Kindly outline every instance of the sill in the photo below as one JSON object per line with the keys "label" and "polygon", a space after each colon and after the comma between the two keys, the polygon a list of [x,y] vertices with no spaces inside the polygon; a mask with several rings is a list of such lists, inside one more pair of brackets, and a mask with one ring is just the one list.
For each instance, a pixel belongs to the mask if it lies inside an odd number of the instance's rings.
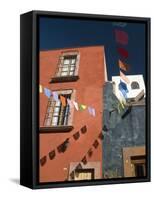
{"label": "sill", "polygon": [[71,132],[69,131],[73,130],[74,127],[72,126],[53,126],[51,127],[40,127],[39,129],[39,133],[43,134],[44,133],[51,133],[66,132]]}
{"label": "sill", "polygon": [[70,82],[77,81],[79,78],[79,76],[66,76],[64,77],[55,77],[51,78],[50,84],[51,83],[55,83],[66,82]]}

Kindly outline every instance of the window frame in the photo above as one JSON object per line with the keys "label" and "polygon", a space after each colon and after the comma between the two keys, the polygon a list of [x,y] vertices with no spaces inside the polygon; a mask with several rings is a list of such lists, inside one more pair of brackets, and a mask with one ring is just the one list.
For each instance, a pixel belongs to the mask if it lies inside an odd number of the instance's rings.
{"label": "window frame", "polygon": [[[134,168],[132,161],[132,157],[143,156],[146,158],[146,156],[145,146],[138,146],[134,147],[124,147],[123,150],[123,161],[124,173],[124,177],[135,177]],[[146,164],[146,159],[145,160],[145,166]]]}
{"label": "window frame", "polygon": [[[47,115],[48,115],[49,103],[52,104],[53,101],[54,103],[54,100],[48,100],[47,105],[46,111],[44,119],[43,125],[44,126],[40,127],[40,133],[44,133],[57,132],[68,132],[74,129],[73,124],[74,107],[70,107],[69,105],[69,114],[67,119],[68,121],[68,123],[66,124],[55,125],[51,125],[52,122],[50,122],[50,126],[45,126],[45,120],[47,120],[46,114]],[[64,90],[57,90],[55,91],[59,94],[57,95],[70,94],[70,98],[71,100],[75,100],[76,92],[76,90],[72,89],[68,89]],[[62,107],[61,102],[60,103],[60,107]],[[53,109],[56,107],[51,108]],[[53,116],[49,117],[52,118],[52,117]],[[52,120],[53,119],[49,120],[52,121]],[[52,96],[51,98],[53,98]]]}
{"label": "window frame", "polygon": [[[80,55],[79,51],[68,51],[70,52],[66,51],[68,52],[61,52],[61,55],[59,57],[57,66],[56,71],[54,77],[52,77],[50,83],[64,82],[68,82],[77,81],[79,78],[79,74],[78,76],[79,70]],[[59,76],[56,75],[58,74],[60,67],[61,69],[65,68],[63,66],[65,58],[67,59],[67,57],[74,57],[76,56],[75,64],[69,64],[74,66],[74,70],[69,70],[69,72],[73,72],[73,75]],[[72,67],[68,65],[68,69],[69,69]]]}

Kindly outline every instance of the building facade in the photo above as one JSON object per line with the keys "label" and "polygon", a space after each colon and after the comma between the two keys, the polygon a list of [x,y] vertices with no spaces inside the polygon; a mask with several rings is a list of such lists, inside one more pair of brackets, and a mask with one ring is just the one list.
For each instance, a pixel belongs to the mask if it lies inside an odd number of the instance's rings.
{"label": "building facade", "polygon": [[[104,47],[102,46],[94,46],[90,47],[84,47],[69,49],[63,49],[44,51],[40,51],[40,64],[39,62],[40,70],[40,84],[49,89],[54,93],[55,91],[58,95],[59,100],[60,96],[64,97],[64,105],[62,105],[61,101],[55,101],[52,95],[48,98],[44,93],[40,93],[39,120],[40,118],[39,145],[40,159],[44,158],[39,167],[39,182],[48,182],[90,179],[99,179],[103,177],[102,170],[103,158],[102,151],[102,142],[96,141],[97,137],[102,131],[103,95],[103,86],[107,78]],[[77,108],[68,104],[69,100],[76,102],[79,107],[80,104],[85,105],[84,109]],[[95,109],[95,115],[90,115],[87,108],[89,105]]]}
{"label": "building facade", "polygon": [[104,96],[103,100],[104,104],[103,123],[103,133],[104,137],[103,142],[103,170],[104,178],[113,178],[136,177],[142,177],[146,176],[146,146],[145,117],[145,87],[142,75],[136,75],[134,76],[128,76],[130,81],[129,94],[125,107],[119,110],[117,109],[120,102],[118,97],[122,96],[119,94],[118,85],[120,82],[120,77],[112,77],[113,82],[107,82],[104,86]]}

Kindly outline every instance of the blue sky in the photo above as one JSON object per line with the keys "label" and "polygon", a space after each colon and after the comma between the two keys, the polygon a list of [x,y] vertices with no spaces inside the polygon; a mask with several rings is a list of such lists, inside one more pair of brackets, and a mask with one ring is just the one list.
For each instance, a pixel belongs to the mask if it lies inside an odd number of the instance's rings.
{"label": "blue sky", "polygon": [[[48,50],[64,48],[70,48],[84,46],[100,45],[104,45],[105,49],[108,78],[110,81],[112,76],[118,76],[119,74],[118,60],[120,57],[117,51],[117,47],[122,47],[126,49],[129,53],[129,57],[124,61],[131,66],[126,75],[131,75],[142,74],[145,78],[145,24],[141,23],[128,23],[124,28],[120,27],[114,26],[112,22],[101,20],[103,21],[89,20],[56,18],[44,17],[39,17],[39,50]],[[116,42],[115,38],[114,29],[124,30],[123,31],[127,32],[129,38],[128,45],[120,45]]]}

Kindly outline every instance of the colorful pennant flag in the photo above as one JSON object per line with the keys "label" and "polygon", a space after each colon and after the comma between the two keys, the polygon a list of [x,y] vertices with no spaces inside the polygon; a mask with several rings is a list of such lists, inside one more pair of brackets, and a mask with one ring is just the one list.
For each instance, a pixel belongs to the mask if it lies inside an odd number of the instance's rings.
{"label": "colorful pennant flag", "polygon": [[120,90],[125,99],[127,99],[127,93],[130,91],[128,91],[126,83],[125,83],[120,80],[119,86],[119,90]]}
{"label": "colorful pennant flag", "polygon": [[96,115],[95,110],[96,109],[92,108],[92,114],[95,118]]}
{"label": "colorful pennant flag", "polygon": [[92,108],[90,107],[88,107],[88,110],[89,114],[92,114]]}
{"label": "colorful pennant flag", "polygon": [[123,62],[119,59],[118,63],[120,68],[125,71],[127,71],[129,66],[129,65]]}
{"label": "colorful pennant flag", "polygon": [[[82,111],[86,109],[87,109],[87,106],[83,104],[79,104],[75,101],[69,100],[71,99],[66,98],[62,95],[58,95],[58,92],[54,91],[49,90],[51,89],[45,88],[44,89],[44,94],[49,98],[50,98],[52,94],[53,98],[56,102],[60,100],[62,104],[62,106],[66,106],[68,104],[70,107],[71,108],[75,107],[78,112],[79,108],[81,112]],[[90,107],[88,107],[88,110],[89,114],[93,116],[96,116],[96,113],[94,108]],[[42,85],[39,85],[39,90],[41,94],[43,92],[43,88]]]}
{"label": "colorful pennant flag", "polygon": [[43,93],[43,89],[42,85],[39,85],[39,92],[42,93]]}
{"label": "colorful pennant flag", "polygon": [[67,98],[67,102],[70,107],[71,108],[75,107],[74,106],[73,102],[71,102],[73,101]]}
{"label": "colorful pennant flag", "polygon": [[128,58],[128,51],[121,47],[120,47],[118,48],[117,49],[117,50],[121,57],[126,58],[124,59]]}
{"label": "colorful pennant flag", "polygon": [[119,103],[118,106],[118,113],[120,114],[124,109],[123,105],[121,104],[123,103]]}
{"label": "colorful pennant flag", "polygon": [[64,106],[65,108],[66,104],[66,100],[64,96],[60,95],[60,99],[63,107]]}
{"label": "colorful pennant flag", "polygon": [[89,114],[95,117],[96,116],[95,109],[91,107],[88,107],[88,110]]}
{"label": "colorful pennant flag", "polygon": [[50,98],[52,93],[51,94],[51,90],[47,88],[44,88],[44,94],[49,98]]}
{"label": "colorful pennant flag", "polygon": [[129,81],[128,77],[126,77],[124,73],[120,70],[120,77],[128,84],[130,83],[130,79]]}
{"label": "colorful pennant flag", "polygon": [[125,103],[123,101],[119,101],[121,102],[119,103],[123,110],[124,108],[125,110]]}
{"label": "colorful pennant flag", "polygon": [[73,102],[73,103],[77,111],[79,110],[78,103],[74,101]]}
{"label": "colorful pennant flag", "polygon": [[82,104],[80,104],[79,107],[80,111],[81,111],[85,110],[87,106]]}
{"label": "colorful pennant flag", "polygon": [[121,30],[117,30],[116,28],[115,32],[116,42],[117,42],[123,45],[127,45],[128,43],[128,34],[125,32]]}
{"label": "colorful pennant flag", "polygon": [[58,93],[55,91],[53,91],[52,94],[55,101],[59,101]]}

